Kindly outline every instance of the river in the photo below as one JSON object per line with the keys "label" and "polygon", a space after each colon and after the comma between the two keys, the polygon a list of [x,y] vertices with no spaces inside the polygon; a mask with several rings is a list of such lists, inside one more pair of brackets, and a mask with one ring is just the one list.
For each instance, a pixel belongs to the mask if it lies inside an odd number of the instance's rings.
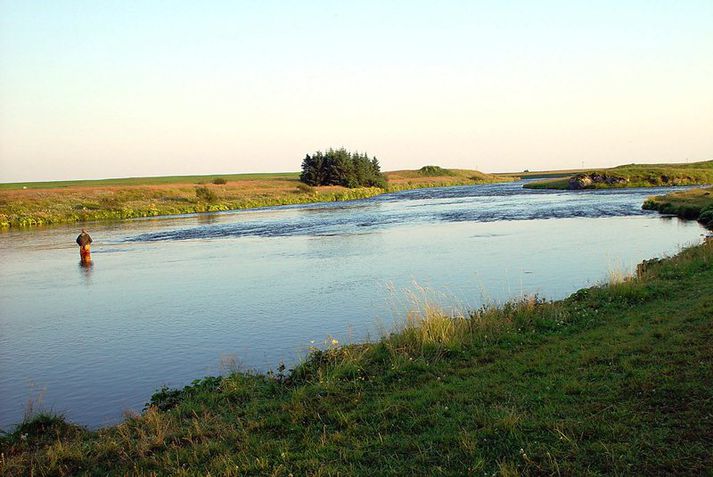
{"label": "river", "polygon": [[579,288],[605,281],[611,274],[630,273],[642,259],[674,254],[683,246],[701,242],[702,226],[640,210],[645,197],[672,189],[622,189],[582,192],[529,190],[517,183],[415,190],[389,194],[365,200],[91,224],[94,266],[80,268],[75,240],[80,225],[0,232],[0,426],[6,429],[21,420],[28,405],[65,414],[72,421],[95,427],[117,422],[126,410],[141,410],[151,393],[163,385],[182,386],[200,377],[236,368],[261,371],[296,362],[308,347],[332,338],[345,342],[376,338],[407,311],[409,290],[450,307],[472,308],[535,293],[549,299],[563,298]]}

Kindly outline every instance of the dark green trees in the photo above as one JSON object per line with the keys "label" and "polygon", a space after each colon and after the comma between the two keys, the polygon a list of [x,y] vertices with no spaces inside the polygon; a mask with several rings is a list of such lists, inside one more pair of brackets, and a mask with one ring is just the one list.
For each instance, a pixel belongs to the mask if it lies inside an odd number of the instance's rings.
{"label": "dark green trees", "polygon": [[367,154],[361,154],[357,152],[351,153],[343,148],[335,150],[330,148],[326,153],[319,151],[311,155],[307,154],[302,163],[301,181],[311,186],[328,185],[338,185],[351,188],[358,187],[386,187],[386,179],[380,171],[380,166],[378,161],[375,157],[370,159]]}

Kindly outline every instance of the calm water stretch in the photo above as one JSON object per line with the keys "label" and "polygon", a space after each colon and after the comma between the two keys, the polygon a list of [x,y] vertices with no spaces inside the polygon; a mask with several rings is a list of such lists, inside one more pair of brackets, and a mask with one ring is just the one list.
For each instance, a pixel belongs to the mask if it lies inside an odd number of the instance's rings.
{"label": "calm water stretch", "polygon": [[407,290],[418,290],[447,305],[468,308],[534,293],[553,299],[562,298],[582,287],[606,280],[612,273],[631,272],[641,260],[677,252],[681,246],[700,242],[703,229],[696,223],[667,218],[640,210],[645,197],[665,191],[655,189],[572,192],[527,190],[517,183],[400,192],[357,202],[309,205],[90,225],[95,266],[87,270],[78,266],[77,225],[0,233],[0,427],[7,428],[21,419],[27,404],[64,413],[71,420],[95,427],[118,421],[125,410],[139,410],[160,385],[182,386],[197,378],[235,367],[263,370],[295,362],[311,344],[322,345],[329,336],[345,343],[375,337],[408,310]]}

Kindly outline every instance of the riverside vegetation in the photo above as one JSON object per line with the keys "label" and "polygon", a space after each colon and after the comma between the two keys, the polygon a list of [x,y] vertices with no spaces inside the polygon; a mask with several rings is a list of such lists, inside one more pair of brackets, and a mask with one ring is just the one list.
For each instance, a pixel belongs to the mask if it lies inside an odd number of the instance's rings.
{"label": "riverside vegetation", "polygon": [[526,188],[541,189],[587,189],[621,187],[648,187],[713,184],[713,160],[700,162],[681,164],[630,164],[607,169],[588,171],[580,171],[576,174],[568,177],[535,182],[524,185]]}
{"label": "riverside vegetation", "polygon": [[713,188],[698,188],[689,190],[676,192],[660,196],[651,197],[644,203],[643,208],[649,210],[656,210],[665,214],[672,214],[685,219],[697,220],[709,228],[713,228]]}
{"label": "riverside vegetation", "polygon": [[[381,173],[376,158],[339,149],[307,156],[303,162],[303,173],[246,174],[195,176],[181,176],[0,184],[0,228],[20,227],[101,220],[114,220],[295,204],[363,199],[384,193],[426,187],[442,187],[512,181],[524,177],[553,179],[525,184],[527,188],[560,189],[578,188],[631,187],[702,184],[713,183],[713,161],[684,164],[654,165],[627,165],[599,171],[555,171],[512,173],[492,175],[473,170],[449,169],[429,165],[417,170],[404,170]],[[312,167],[331,154],[336,160],[320,162],[324,167]],[[322,175],[314,174],[321,169]],[[340,174],[331,174],[336,169]]]}
{"label": "riverside vegetation", "polygon": [[473,311],[447,313],[426,303],[413,312],[392,333],[377,341],[343,346],[331,341],[322,349],[314,350],[290,372],[281,367],[265,375],[241,372],[202,379],[180,390],[162,389],[153,396],[142,414],[128,416],[121,424],[91,432],[52,414],[33,415],[0,439],[0,475],[414,475],[706,475],[713,467],[713,386],[713,244],[709,243],[682,250],[677,256],[642,266],[639,275],[578,291],[567,299],[551,302],[530,298]]}
{"label": "riverside vegetation", "polygon": [[362,199],[388,192],[416,188],[488,183],[514,180],[508,177],[501,177],[468,170],[447,170],[439,168],[438,174],[425,173],[421,170],[387,172],[384,187],[359,187],[349,188],[342,185],[327,185],[314,187],[299,181],[299,173],[140,178],[38,183],[0,184],[0,228],[33,226],[69,222],[81,222],[99,220],[111,220],[239,209],[294,204]]}

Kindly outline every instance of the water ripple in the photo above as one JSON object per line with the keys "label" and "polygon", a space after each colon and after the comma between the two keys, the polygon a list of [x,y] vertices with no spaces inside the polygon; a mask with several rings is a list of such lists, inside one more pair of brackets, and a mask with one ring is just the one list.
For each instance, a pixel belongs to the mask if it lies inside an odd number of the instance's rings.
{"label": "water ripple", "polygon": [[260,213],[253,211],[238,211],[222,215],[231,219],[226,223],[211,224],[145,233],[124,238],[123,242],[149,242],[183,240],[197,240],[246,237],[326,236],[355,233],[360,229],[374,230],[397,225],[445,222],[490,222],[502,220],[531,220],[557,218],[637,216],[648,213],[640,208],[647,196],[672,189],[616,189],[592,191],[553,191],[523,189],[523,181],[514,183],[411,190],[387,194],[359,201],[300,205],[283,208],[262,209]]}

